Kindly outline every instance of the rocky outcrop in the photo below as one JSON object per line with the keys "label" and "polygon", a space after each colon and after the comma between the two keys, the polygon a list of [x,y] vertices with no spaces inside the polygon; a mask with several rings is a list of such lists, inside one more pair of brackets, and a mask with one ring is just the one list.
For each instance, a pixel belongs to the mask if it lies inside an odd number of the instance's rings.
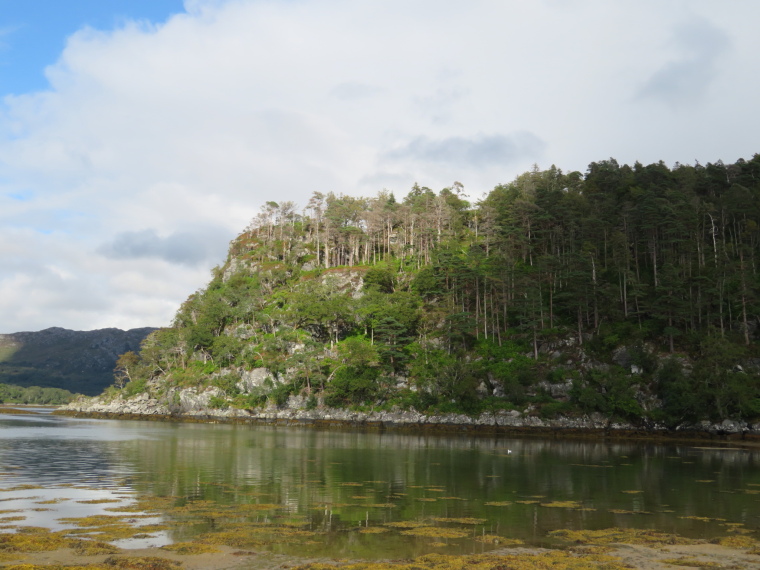
{"label": "rocky outcrop", "polygon": [[[212,397],[222,395],[216,387],[200,391],[193,388],[173,389],[161,402],[145,393],[129,399],[118,398],[108,401],[98,398],[81,398],[59,409],[58,414],[106,417],[138,417],[196,421],[212,421],[252,423],[342,425],[358,427],[460,430],[475,430],[545,434],[586,435],[601,434],[616,436],[663,436],[699,438],[722,437],[748,439],[760,439],[760,425],[728,420],[718,423],[702,422],[698,424],[681,426],[675,430],[668,430],[663,426],[654,424],[645,426],[613,421],[599,414],[592,414],[579,417],[560,417],[548,419],[532,415],[531,410],[486,412],[474,417],[463,414],[425,414],[412,410],[402,410],[362,412],[321,406],[308,410],[302,397],[294,397],[283,407],[270,406],[253,410],[242,410],[230,407],[224,409],[209,407]],[[162,402],[166,400],[173,400],[174,406]]]}

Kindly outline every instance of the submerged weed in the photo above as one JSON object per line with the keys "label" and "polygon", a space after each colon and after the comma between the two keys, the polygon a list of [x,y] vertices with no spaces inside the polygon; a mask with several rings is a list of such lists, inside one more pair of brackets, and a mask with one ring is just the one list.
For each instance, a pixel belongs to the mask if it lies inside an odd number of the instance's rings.
{"label": "submerged weed", "polygon": [[549,536],[572,543],[581,544],[611,544],[615,543],[649,545],[679,545],[698,544],[704,542],[696,539],[689,539],[676,535],[648,529],[635,529],[612,528],[600,530],[578,530],[562,529],[549,532]]}
{"label": "submerged weed", "polygon": [[82,540],[78,540],[71,545],[76,554],[84,556],[89,556],[109,554],[116,554],[122,551],[121,549],[107,543],[98,541]]}
{"label": "submerged weed", "polygon": [[608,513],[609,512],[615,514],[633,514],[631,515],[640,514],[654,514],[648,511],[637,511],[618,509],[609,509]]}
{"label": "submerged weed", "polygon": [[72,540],[65,537],[59,533],[52,533],[44,529],[36,529],[32,532],[28,532],[12,534],[4,533],[0,535],[0,552],[11,553],[26,553],[50,551],[68,547],[73,544]]}
{"label": "submerged weed", "polygon": [[95,504],[114,503],[118,503],[122,501],[118,499],[110,499],[104,498],[102,499],[79,500],[75,503],[86,504]]}
{"label": "submerged weed", "polygon": [[361,528],[358,532],[362,534],[378,534],[382,533],[389,532],[389,528],[377,527],[363,527],[365,528]]}
{"label": "submerged weed", "polygon": [[589,570],[593,569],[620,570],[629,568],[614,557],[602,554],[575,554],[562,551],[552,551],[547,553],[535,554],[493,555],[486,554],[458,556],[450,555],[432,554],[416,558],[411,562],[364,562],[355,564],[339,565],[316,563],[297,567],[293,570],[487,570]]}
{"label": "submerged weed", "polygon": [[481,519],[469,517],[456,518],[433,517],[432,520],[436,522],[452,523],[470,525],[477,525],[485,523],[487,519]]}
{"label": "submerged weed", "polygon": [[426,526],[426,523],[418,521],[399,521],[393,522],[384,523],[384,526],[395,528],[410,529],[422,527]]}
{"label": "submerged weed", "polygon": [[662,563],[675,566],[684,566],[686,567],[703,569],[710,568],[720,568],[725,567],[721,564],[716,562],[706,561],[690,557],[682,557],[678,558],[661,560]]}
{"label": "submerged weed", "polygon": [[559,508],[578,509],[583,507],[579,502],[575,501],[554,501],[547,503],[540,503],[540,506],[544,507],[555,508]]}
{"label": "submerged weed", "polygon": [[712,541],[723,546],[731,548],[750,548],[758,546],[758,544],[756,540],[748,536],[730,536],[716,539]]}
{"label": "submerged weed", "polygon": [[457,529],[425,526],[416,528],[405,530],[400,533],[404,535],[420,537],[441,538],[455,539],[458,538],[464,538],[470,535],[469,531]]}
{"label": "submerged weed", "polygon": [[181,542],[160,547],[164,550],[171,551],[183,555],[193,555],[209,553],[217,553],[221,551],[217,548],[210,545],[191,542]]}
{"label": "submerged weed", "polygon": [[182,563],[157,557],[109,557],[104,563],[107,568],[119,570],[174,570],[182,567]]}
{"label": "submerged weed", "polygon": [[40,501],[36,501],[36,504],[57,504],[65,501],[69,501],[71,499],[67,498],[57,498],[53,499]]}
{"label": "submerged weed", "polygon": [[485,534],[474,538],[474,540],[481,543],[488,544],[498,545],[504,547],[511,547],[520,546],[524,545],[524,541],[517,539],[509,539],[495,535]]}

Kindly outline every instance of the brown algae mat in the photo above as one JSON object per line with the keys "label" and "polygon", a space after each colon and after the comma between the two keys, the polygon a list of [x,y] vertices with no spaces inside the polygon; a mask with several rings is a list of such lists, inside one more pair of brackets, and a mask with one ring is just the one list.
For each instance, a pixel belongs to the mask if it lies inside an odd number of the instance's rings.
{"label": "brown algae mat", "polygon": [[[429,554],[410,560],[375,561],[309,560],[250,550],[250,544],[263,544],[262,536],[254,533],[247,539],[244,533],[215,534],[212,541],[202,536],[200,542],[176,543],[165,547],[136,550],[122,550],[99,540],[67,537],[66,531],[52,532],[42,528],[19,528],[16,534],[0,534],[0,565],[10,570],[61,569],[117,570],[124,569],[149,570],[241,569],[356,570],[580,570],[595,569],[614,570],[628,568],[659,569],[683,567],[694,568],[760,568],[760,543],[747,536],[731,536],[707,542],[651,530],[613,528],[599,531],[581,531],[561,530],[550,533],[564,548],[550,549],[508,548],[484,554],[466,555]],[[230,544],[220,544],[228,539]]]}
{"label": "brown algae mat", "polygon": [[[726,523],[726,536],[709,541],[692,539],[651,529],[557,530],[548,534],[556,549],[527,548],[520,540],[486,533],[476,528],[486,519],[430,517],[423,520],[390,522],[357,530],[362,534],[396,533],[423,541],[433,550],[446,546],[446,541],[472,541],[473,550],[495,548],[488,553],[464,555],[430,554],[409,560],[362,561],[358,560],[308,559],[268,552],[271,548],[281,545],[307,546],[328,539],[327,532],[311,528],[307,519],[296,515],[285,518],[278,516],[279,505],[267,502],[223,504],[205,500],[190,501],[176,497],[149,497],[130,505],[105,507],[107,514],[63,519],[71,528],[54,532],[45,528],[8,525],[14,532],[0,533],[0,567],[13,570],[54,569],[152,570],[249,569],[260,570],[289,568],[303,570],[513,570],[657,569],[685,567],[694,568],[760,568],[760,545],[753,532],[739,523]],[[182,530],[202,519],[214,523],[191,539],[161,547],[128,550],[118,548],[110,542],[133,538],[150,538],[163,531],[176,531],[181,536]],[[547,507],[582,508],[579,504],[548,502]]]}

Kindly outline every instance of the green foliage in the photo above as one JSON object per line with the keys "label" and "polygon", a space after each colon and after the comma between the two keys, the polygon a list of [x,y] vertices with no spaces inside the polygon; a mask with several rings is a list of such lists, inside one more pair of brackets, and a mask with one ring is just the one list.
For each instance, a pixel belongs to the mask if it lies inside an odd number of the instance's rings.
{"label": "green foliage", "polygon": [[127,383],[124,387],[122,393],[125,398],[129,398],[147,391],[147,381],[143,378],[135,378]]}
{"label": "green foliage", "polygon": [[221,409],[223,410],[228,408],[230,404],[225,398],[217,396],[212,396],[209,401],[209,407],[215,409]]}
{"label": "green foliage", "polygon": [[592,370],[587,373],[582,380],[574,382],[571,392],[571,400],[587,412],[599,412],[607,417],[634,420],[643,416],[643,410],[635,397],[638,379],[628,375],[621,367],[613,366],[606,370]]}
{"label": "green foliage", "polygon": [[337,369],[326,389],[325,396],[325,404],[331,407],[340,407],[348,405],[372,402],[378,396],[380,389],[379,379],[380,371],[376,368],[350,365],[346,365]]}
{"label": "green foliage", "polygon": [[286,404],[290,396],[295,390],[295,385],[288,383],[277,383],[268,395],[269,400],[273,402],[277,407],[281,407]]}
{"label": "green foliage", "polygon": [[236,374],[229,373],[215,377],[212,382],[213,385],[223,390],[226,395],[232,397],[239,395],[240,391],[236,384],[240,382],[240,377]]}
{"label": "green foliage", "polygon": [[514,381],[523,386],[531,386],[537,379],[536,370],[537,365],[536,361],[523,355],[524,348],[512,341],[504,342],[500,347],[496,342],[483,340],[479,342],[475,350],[476,354],[481,358],[479,365],[484,373],[496,380],[505,383]]}
{"label": "green foliage", "polygon": [[219,370],[219,366],[213,361],[207,361],[205,362],[198,360],[191,362],[188,368],[195,371],[200,374],[205,375],[209,375],[214,373]]}
{"label": "green foliage", "polygon": [[571,402],[552,401],[542,404],[539,408],[539,416],[544,419],[552,419],[557,417],[574,415],[576,408]]}
{"label": "green foliage", "polygon": [[441,411],[455,411],[474,412],[479,408],[478,397],[476,389],[481,379],[479,368],[471,363],[466,361],[459,355],[450,354],[440,349],[428,350],[423,358],[415,358],[410,368],[410,377],[418,389],[434,396],[433,402],[424,402],[429,407],[434,405]]}
{"label": "green foliage", "polygon": [[378,348],[364,337],[349,337],[337,344],[338,353],[343,363],[350,367],[359,368],[367,366],[376,366],[379,361]]}
{"label": "green foliage", "polygon": [[365,290],[375,290],[381,293],[388,294],[393,293],[395,286],[393,273],[386,267],[377,266],[369,268],[363,278]]}
{"label": "green foliage", "polygon": [[411,290],[425,300],[431,300],[438,296],[442,295],[444,291],[444,284],[441,282],[432,268],[426,267],[417,272],[411,284]]}
{"label": "green foliage", "polygon": [[240,356],[243,348],[243,344],[237,337],[226,335],[221,335],[213,339],[210,349],[213,360],[223,366],[229,365],[240,362]]}
{"label": "green foliage", "polygon": [[60,405],[68,403],[74,399],[77,395],[63,389],[34,386],[24,387],[4,384],[0,384],[0,403],[32,404],[47,405]]}

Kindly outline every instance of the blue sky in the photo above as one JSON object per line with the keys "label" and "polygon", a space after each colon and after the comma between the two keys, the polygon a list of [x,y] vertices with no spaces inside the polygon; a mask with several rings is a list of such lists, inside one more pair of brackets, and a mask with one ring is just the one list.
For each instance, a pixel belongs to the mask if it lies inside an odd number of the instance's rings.
{"label": "blue sky", "polygon": [[133,20],[160,23],[165,21],[170,15],[184,11],[183,0],[0,0],[0,94],[16,94],[45,89],[49,86],[43,70],[58,59],[69,36],[84,27],[90,27],[101,30],[108,30],[120,27],[127,21]]}
{"label": "blue sky", "polygon": [[207,284],[213,266],[224,263],[228,242],[246,227],[265,202],[290,200],[302,209],[314,192],[374,196],[386,189],[401,199],[416,182],[437,191],[459,181],[472,201],[533,167],[585,172],[589,163],[614,157],[620,163],[732,162],[758,153],[760,70],[760,3],[741,0],[475,0],[127,0],[0,0],[0,334],[58,326],[81,330],[167,325],[187,296]]}

